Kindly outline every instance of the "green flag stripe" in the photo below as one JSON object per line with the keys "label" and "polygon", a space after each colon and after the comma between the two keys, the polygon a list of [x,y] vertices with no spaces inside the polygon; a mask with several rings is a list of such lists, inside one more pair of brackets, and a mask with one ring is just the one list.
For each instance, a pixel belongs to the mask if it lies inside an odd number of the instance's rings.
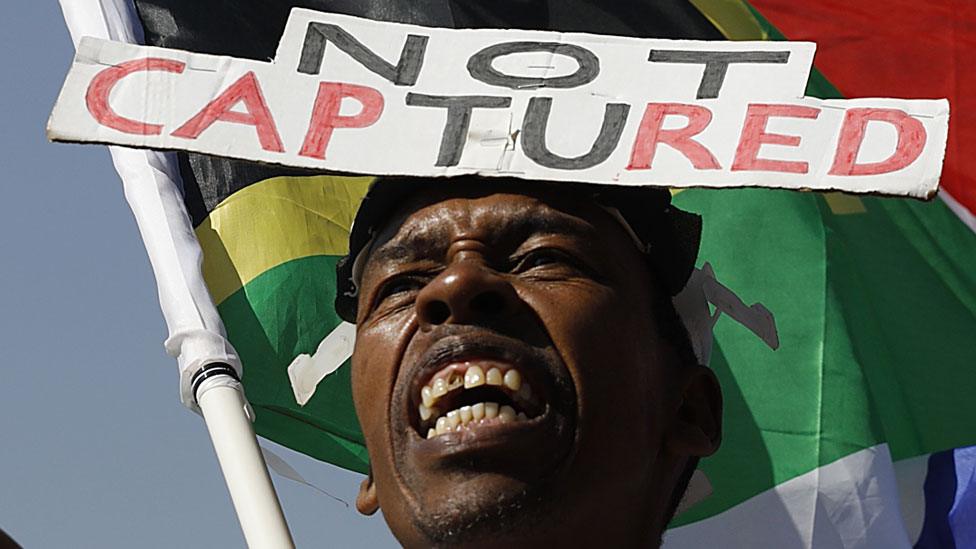
{"label": "green flag stripe", "polygon": [[[769,352],[731,320],[721,318],[716,328],[716,346],[711,365],[719,376],[726,398],[725,435],[720,453],[702,463],[715,488],[714,495],[680,519],[682,524],[717,514],[764,490],[864,448],[887,441],[895,460],[976,443],[976,436],[966,418],[976,417],[976,399],[971,398],[976,379],[971,357],[976,355],[976,318],[971,288],[976,288],[976,237],[939,201],[928,203],[864,197],[864,214],[834,215],[822,196],[767,190],[747,189],[716,192],[696,189],[676,196],[677,205],[703,214],[705,228],[701,260],[711,262],[722,282],[737,290],[747,302],[761,301],[775,313],[781,336],[781,349]],[[931,254],[941,255],[945,261],[930,261]]]}
{"label": "green flag stripe", "polygon": [[321,340],[340,323],[332,307],[335,291],[335,267],[338,257],[321,255],[292,260],[263,272],[217,306],[229,336],[245,365],[243,383],[256,415],[255,428],[259,434],[298,451],[345,468],[361,472],[367,471],[367,456],[352,402],[348,363],[322,381],[310,401],[303,408],[295,402],[286,368],[298,354],[313,354]]}
{"label": "green flag stripe", "polygon": [[971,396],[976,386],[976,372],[971,358],[976,355],[976,295],[976,237],[940,200],[930,203],[866,198],[867,214],[851,216],[823,216],[830,233],[828,256],[830,275],[836,295],[836,314],[844,316],[855,358],[866,374],[874,407],[895,460],[976,443],[976,434],[967,418],[976,417],[976,401]]}
{"label": "green flag stripe", "polygon": [[815,196],[783,191],[750,189],[713,191],[693,189],[675,196],[677,206],[703,214],[704,227],[700,260],[710,262],[722,283],[737,291],[746,303],[763,302],[776,316],[781,344],[779,350],[772,352],[740,325],[721,317],[715,328],[715,346],[710,365],[719,378],[725,399],[723,444],[718,454],[701,462],[714,487],[714,495],[680,517],[679,525],[710,516],[791,478],[816,468],[820,463],[816,447],[820,423],[819,415],[821,380],[818,364],[822,361],[824,329],[822,315],[826,306],[823,229]]}

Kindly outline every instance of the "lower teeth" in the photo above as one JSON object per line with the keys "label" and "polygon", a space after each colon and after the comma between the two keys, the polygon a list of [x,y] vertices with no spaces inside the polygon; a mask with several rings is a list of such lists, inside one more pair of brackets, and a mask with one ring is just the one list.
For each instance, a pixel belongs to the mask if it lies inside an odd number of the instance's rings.
{"label": "lower teeth", "polygon": [[435,427],[428,429],[426,438],[429,439],[442,434],[455,431],[460,431],[468,426],[478,425],[493,420],[499,423],[506,423],[518,421],[526,421],[530,418],[523,412],[516,413],[511,406],[488,402],[467,406],[454,410],[445,415],[437,418]]}

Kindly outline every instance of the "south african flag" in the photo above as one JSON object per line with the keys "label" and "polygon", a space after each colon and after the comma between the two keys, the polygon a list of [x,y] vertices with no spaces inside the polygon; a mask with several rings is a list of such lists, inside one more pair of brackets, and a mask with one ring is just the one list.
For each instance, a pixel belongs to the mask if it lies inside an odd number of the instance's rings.
{"label": "south african flag", "polygon": [[[724,442],[720,453],[702,463],[715,494],[678,518],[666,539],[667,547],[951,547],[976,546],[976,449],[976,377],[976,222],[975,106],[967,93],[976,79],[971,48],[976,41],[976,9],[967,4],[859,0],[799,3],[782,0],[696,0],[659,5],[640,2],[498,2],[496,9],[459,1],[455,10],[427,14],[419,23],[464,26],[526,26],[618,34],[762,40],[802,39],[819,42],[818,71],[811,79],[807,94],[820,97],[861,96],[951,97],[953,113],[942,199],[929,202],[768,190],[687,190],[674,198],[681,208],[701,213],[705,224],[700,262],[710,262],[720,279],[748,302],[762,302],[776,315],[781,345],[775,353],[729,319],[719,320],[711,365],[721,379],[726,400]],[[307,403],[298,404],[286,369],[298,355],[315,353],[320,341],[340,324],[333,310],[336,260],[346,253],[347,231],[370,179],[311,174],[190,155],[181,157],[186,203],[204,252],[204,274],[232,342],[244,363],[244,382],[261,435],[339,467],[366,472],[367,457],[350,398],[348,363],[325,378]],[[275,2],[213,2],[206,10],[190,0],[137,0],[137,6],[151,44],[254,58],[272,57],[287,11]],[[414,13],[391,0],[387,10],[373,9],[383,2],[362,2],[353,15]],[[319,1],[300,4],[325,11],[350,9],[348,3]],[[225,20],[199,16],[226,8],[238,14]],[[238,40],[234,24],[249,26],[247,43]],[[673,27],[655,28],[664,11]]]}

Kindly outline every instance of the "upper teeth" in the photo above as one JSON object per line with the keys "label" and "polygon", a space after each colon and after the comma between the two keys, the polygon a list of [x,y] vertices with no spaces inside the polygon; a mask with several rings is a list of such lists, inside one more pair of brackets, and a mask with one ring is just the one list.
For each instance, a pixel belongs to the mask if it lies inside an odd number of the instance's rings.
{"label": "upper teeth", "polygon": [[442,396],[462,386],[467,389],[484,385],[503,386],[520,395],[532,395],[527,382],[523,383],[521,373],[515,368],[509,369],[503,373],[500,368],[492,367],[485,373],[483,369],[475,364],[464,369],[453,368],[449,373],[435,377],[421,389],[421,403],[428,408],[432,408]]}
{"label": "upper teeth", "polygon": [[454,366],[447,369],[447,373],[435,376],[420,391],[419,415],[423,422],[435,425],[429,429],[427,438],[450,431],[458,430],[467,425],[494,419],[504,422],[527,419],[525,413],[516,413],[515,409],[509,406],[491,402],[484,402],[458,408],[443,414],[437,405],[441,397],[459,388],[469,389],[485,385],[504,387],[523,401],[528,401],[532,394],[528,383],[523,381],[520,371],[514,368],[503,369],[491,366],[486,372],[481,366],[471,365],[465,368]]}
{"label": "upper teeth", "polygon": [[485,384],[485,374],[482,368],[475,366],[470,366],[464,374],[464,384],[465,388],[470,388],[479,386]]}

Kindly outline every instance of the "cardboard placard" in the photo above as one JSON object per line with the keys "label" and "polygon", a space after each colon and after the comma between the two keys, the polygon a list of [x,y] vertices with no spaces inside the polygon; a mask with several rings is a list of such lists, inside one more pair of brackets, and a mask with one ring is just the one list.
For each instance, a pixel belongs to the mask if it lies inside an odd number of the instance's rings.
{"label": "cardboard placard", "polygon": [[376,175],[448,176],[474,174],[543,180],[678,187],[759,187],[829,190],[931,198],[937,189],[948,129],[948,101],[884,99],[822,100],[803,97],[816,45],[802,42],[727,42],[641,39],[542,31],[438,29],[294,9],[273,63],[138,46],[87,38],[82,41],[48,125],[48,136],[54,140],[190,151],[297,167]]}

